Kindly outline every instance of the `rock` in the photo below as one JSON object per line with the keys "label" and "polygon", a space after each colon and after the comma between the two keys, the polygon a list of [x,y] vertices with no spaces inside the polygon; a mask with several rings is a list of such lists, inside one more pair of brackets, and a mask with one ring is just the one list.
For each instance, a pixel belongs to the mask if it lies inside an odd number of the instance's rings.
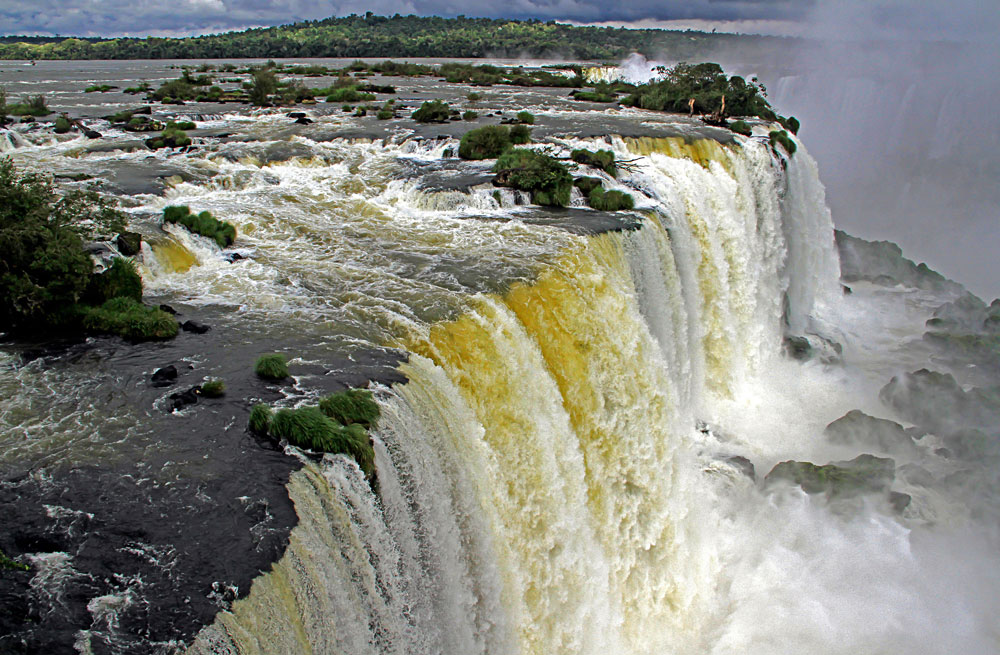
{"label": "rock", "polygon": [[296,124],[307,125],[312,124],[314,121],[304,116],[297,118],[295,121]]}
{"label": "rock", "polygon": [[171,410],[174,411],[181,409],[191,404],[196,404],[201,393],[201,386],[195,386],[185,391],[173,393],[169,397],[171,401]]}
{"label": "rock", "polygon": [[229,253],[225,253],[224,258],[230,263],[234,263],[241,260],[246,259],[246,257],[240,253],[236,252]]}
{"label": "rock", "polygon": [[728,463],[752,480],[756,480],[755,468],[753,463],[748,458],[741,456],[730,456],[723,459]]}
{"label": "rock", "polygon": [[124,231],[118,235],[116,242],[119,252],[126,257],[130,257],[138,255],[141,251],[141,234],[129,231]]}
{"label": "rock", "polygon": [[851,460],[832,463],[820,466],[808,462],[788,461],[778,463],[764,479],[768,483],[783,480],[799,485],[808,494],[824,493],[828,498],[847,497],[869,493],[885,493],[895,477],[895,463],[892,459],[863,454]]}
{"label": "rock", "polygon": [[155,370],[150,378],[154,386],[161,387],[170,386],[178,378],[178,373],[174,365],[168,365],[168,366]]}
{"label": "rock", "polygon": [[132,115],[151,115],[152,111],[152,107],[148,105],[132,110]]}
{"label": "rock", "polygon": [[800,336],[786,336],[783,341],[783,348],[786,354],[794,359],[802,361],[807,360],[811,357],[813,349],[808,338]]}
{"label": "rock", "polygon": [[23,124],[32,123],[36,122],[36,120],[34,116],[26,115],[21,118],[20,122]]}
{"label": "rock", "polygon": [[181,325],[182,330],[198,334],[204,334],[211,328],[208,326],[192,320],[188,320]]}
{"label": "rock", "polygon": [[912,433],[896,422],[870,416],[858,410],[852,410],[840,418],[830,423],[824,431],[825,437],[834,444],[861,446],[874,446],[883,452],[899,453],[911,456],[918,454]]}
{"label": "rock", "polygon": [[165,304],[160,304],[159,307],[160,310],[172,315],[176,315],[179,313],[170,306]]}
{"label": "rock", "polygon": [[287,114],[288,117],[293,119],[297,119],[306,117],[306,114],[303,112],[291,112]]}
{"label": "rock", "polygon": [[846,285],[842,284],[841,283],[842,291],[843,295],[851,295],[853,292],[852,288]]}
{"label": "rock", "polygon": [[889,492],[888,500],[890,505],[896,513],[901,513],[910,505],[912,498],[909,494],[893,491]]}
{"label": "rock", "polygon": [[84,127],[82,129],[85,136],[90,139],[98,139],[102,138],[102,134],[94,130]]}

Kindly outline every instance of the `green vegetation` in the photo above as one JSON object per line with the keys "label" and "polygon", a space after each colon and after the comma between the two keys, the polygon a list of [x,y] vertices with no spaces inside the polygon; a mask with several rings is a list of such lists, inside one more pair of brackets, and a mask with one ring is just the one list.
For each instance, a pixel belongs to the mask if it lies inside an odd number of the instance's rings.
{"label": "green vegetation", "polygon": [[394,118],[395,115],[392,109],[382,107],[384,108],[379,109],[376,115],[376,120],[388,120]]}
{"label": "green vegetation", "polygon": [[319,405],[324,414],[344,425],[359,424],[366,428],[370,428],[379,417],[380,411],[371,391],[363,389],[349,389],[343,392],[332,394],[322,399]]}
{"label": "green vegetation", "polygon": [[[693,109],[689,101],[694,100],[693,112],[704,114],[718,113],[722,118],[728,115],[745,116],[759,116],[768,120],[776,120],[776,115],[765,98],[765,88],[754,78],[749,82],[738,76],[727,78],[720,66],[714,63],[688,64],[680,63],[673,67],[660,69],[663,79],[640,85],[622,101],[623,105],[661,111],[687,113]],[[723,97],[726,105],[723,110]]]}
{"label": "green vegetation", "polygon": [[8,117],[7,92],[5,87],[0,86],[0,127],[6,125]]}
{"label": "green vegetation", "polygon": [[779,143],[790,156],[794,155],[796,148],[794,141],[790,138],[785,130],[778,131],[770,131],[769,136],[770,143],[773,149]]}
{"label": "green vegetation", "polygon": [[108,269],[102,273],[92,276],[85,291],[85,298],[90,305],[102,305],[109,300],[116,298],[127,298],[141,303],[143,289],[141,278],[133,261],[122,257],[115,257]]}
{"label": "green vegetation", "polygon": [[585,176],[574,179],[574,186],[580,189],[583,194],[584,195],[589,197],[590,193],[596,188],[602,187],[603,183],[601,179],[596,177],[589,177]]}
{"label": "green vegetation", "polygon": [[574,162],[600,169],[612,177],[616,177],[617,169],[614,153],[608,150],[591,151],[584,149],[576,149],[571,152],[571,158]]}
{"label": "green vegetation", "polygon": [[617,101],[617,95],[605,92],[593,91],[587,91],[577,90],[570,94],[573,99],[580,101],[584,101],[600,103],[612,103]]}
{"label": "green vegetation", "polygon": [[495,184],[530,192],[534,204],[565,207],[569,204],[573,180],[565,166],[554,158],[533,150],[521,148],[513,148],[500,155],[494,167],[497,174],[494,180]]}
{"label": "green vegetation", "polygon": [[374,94],[359,91],[357,86],[346,86],[333,89],[326,97],[326,101],[331,103],[344,102],[362,102],[375,100],[376,96]]}
{"label": "green vegetation", "polygon": [[106,93],[119,87],[105,84],[100,85],[93,85],[88,87],[83,91],[86,93],[91,93],[95,92]]}
{"label": "green vegetation", "polygon": [[777,119],[779,123],[788,131],[796,135],[800,127],[800,122],[794,117],[785,117],[779,116]]}
{"label": "green vegetation", "polygon": [[145,141],[146,145],[150,148],[155,150],[162,148],[180,148],[190,146],[192,142],[185,132],[175,127],[167,126],[159,136],[150,138]]}
{"label": "green vegetation", "polygon": [[169,130],[174,130],[183,131],[196,129],[196,124],[191,121],[169,121],[164,129]]}
{"label": "green vegetation", "polygon": [[278,91],[279,85],[278,79],[274,71],[269,68],[263,68],[254,72],[248,93],[250,102],[255,105],[262,106],[269,104],[270,96]]}
{"label": "green vegetation", "polygon": [[25,98],[21,103],[11,105],[6,103],[6,111],[9,115],[16,116],[28,116],[41,117],[49,115],[53,112],[48,108],[45,96],[40,94]]}
{"label": "green vegetation", "polygon": [[468,110],[462,114],[463,120],[468,121],[473,121],[478,119],[479,115],[476,111]]}
{"label": "green vegetation", "polygon": [[157,308],[148,307],[131,298],[118,297],[109,300],[99,307],[84,307],[82,317],[83,327],[91,332],[117,335],[127,339],[139,341],[169,339],[175,337],[178,331],[178,323],[171,315]]}
{"label": "green vegetation", "polygon": [[523,145],[531,143],[531,129],[523,124],[518,124],[510,127],[510,140],[513,145]]}
{"label": "green vegetation", "polygon": [[466,95],[469,102],[474,103],[482,99],[481,94],[475,92],[471,92]]}
{"label": "green vegetation", "polygon": [[[83,239],[108,238],[124,228],[125,218],[112,202],[93,191],[77,191],[59,195],[50,179],[31,173],[18,174],[10,160],[4,159],[0,161],[0,249],[3,253],[0,263],[0,329],[14,332],[47,330],[55,332],[81,329],[84,314],[88,311],[85,296],[91,284],[93,264],[83,247]],[[128,277],[125,263],[113,264],[114,271],[95,285],[104,290],[96,298],[101,301],[123,289],[135,289],[134,284],[123,279]]]}
{"label": "green vegetation", "polygon": [[249,429],[253,432],[265,436],[269,429],[273,414],[269,406],[265,404],[255,404],[252,409],[249,420]]}
{"label": "green vegetation", "polygon": [[129,87],[123,90],[123,93],[135,95],[141,93],[147,93],[152,90],[148,82],[145,81],[134,87]]}
{"label": "green vegetation", "polygon": [[[494,56],[569,57],[581,60],[619,60],[632,52],[679,61],[699,60],[720,49],[737,48],[750,60],[766,51],[789,50],[791,41],[785,38],[652,29],[623,30],[612,27],[579,27],[537,20],[520,21],[504,19],[400,16],[386,17],[368,14],[306,21],[290,25],[186,38],[125,38],[7,37],[0,46],[0,58],[21,60],[42,59],[200,59],[246,57],[406,57],[451,57],[462,58]],[[395,64],[376,71],[388,75],[426,74],[421,64]],[[533,78],[550,85],[572,85],[572,78],[544,70],[545,76]],[[374,70],[362,64],[353,71]]]}
{"label": "green vegetation", "polygon": [[164,209],[163,219],[165,223],[179,223],[192,232],[213,239],[222,249],[232,245],[236,237],[236,227],[229,223],[217,220],[209,211],[203,211],[197,215],[193,214],[187,206],[169,206]]}
{"label": "green vegetation", "polygon": [[306,406],[295,409],[280,409],[274,412],[267,405],[257,404],[252,408],[249,421],[249,428],[252,432],[279,440],[283,439],[295,446],[321,452],[340,453],[353,457],[370,481],[375,476],[374,452],[367,430],[374,425],[380,414],[379,408],[370,391],[362,389],[349,389],[343,392],[327,396],[320,401],[319,407]]}
{"label": "green vegetation", "polygon": [[59,134],[63,134],[69,132],[72,126],[68,118],[64,115],[59,115],[56,119],[54,123],[54,129],[55,133]]}
{"label": "green vegetation", "polygon": [[516,114],[516,119],[520,124],[529,125],[533,125],[535,121],[534,115],[527,111],[521,111]]}
{"label": "green vegetation", "polygon": [[262,378],[272,380],[282,380],[289,377],[289,373],[286,361],[284,355],[277,353],[272,353],[259,356],[255,364],[255,371],[256,375]]}
{"label": "green vegetation", "polygon": [[634,208],[634,199],[630,194],[615,190],[611,190],[605,191],[602,186],[596,186],[590,192],[588,198],[588,203],[592,208],[602,211],[611,211],[630,210]]}
{"label": "green vegetation", "polygon": [[225,395],[225,384],[223,380],[217,379],[211,379],[201,384],[201,389],[202,395],[208,398],[217,398]]}
{"label": "green vegetation", "polygon": [[752,132],[751,126],[745,120],[737,120],[729,123],[729,129],[739,134],[746,136],[751,136]]}
{"label": "green vegetation", "polygon": [[448,103],[436,99],[429,101],[425,101],[411,116],[415,121],[423,123],[443,123],[448,121],[450,117],[450,109]]}
{"label": "green vegetation", "polygon": [[506,150],[511,147],[510,128],[500,125],[488,125],[468,131],[464,134],[460,142],[458,153],[462,159],[475,160],[492,159],[498,157]]}
{"label": "green vegetation", "polygon": [[179,100],[194,100],[199,92],[198,87],[188,78],[181,78],[165,82],[157,89],[148,95],[148,99],[163,102],[169,104]]}
{"label": "green vegetation", "polygon": [[30,567],[29,566],[16,561],[10,558],[0,549],[0,570],[6,570],[29,571]]}

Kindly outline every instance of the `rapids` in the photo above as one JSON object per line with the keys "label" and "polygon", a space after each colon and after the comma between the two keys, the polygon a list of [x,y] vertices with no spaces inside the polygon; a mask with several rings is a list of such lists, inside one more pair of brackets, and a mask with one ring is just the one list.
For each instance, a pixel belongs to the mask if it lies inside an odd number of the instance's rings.
{"label": "rapids", "polygon": [[[604,183],[634,195],[636,211],[608,216],[589,209],[578,193],[568,210],[546,210],[489,185],[489,165],[454,160],[455,133],[426,134],[408,121],[389,129],[317,109],[317,124],[292,135],[280,114],[221,114],[201,122],[200,149],[172,156],[128,149],[128,134],[105,135],[118,149],[104,151],[30,132],[7,148],[18,163],[63,174],[104,171],[122,189],[126,164],[147,188],[125,198],[135,229],[145,235],[142,269],[148,298],[212,320],[211,340],[145,351],[128,372],[126,398],[113,400],[114,374],[85,355],[107,347],[98,339],[83,356],[34,359],[12,347],[0,366],[0,441],[6,485],[28,474],[51,488],[82,458],[133,462],[151,453],[173,462],[175,482],[200,477],[196,439],[161,444],[158,436],[214,415],[208,453],[223,460],[242,431],[251,400],[301,405],[332,387],[370,380],[383,414],[373,432],[379,483],[374,492],[353,461],[341,456],[307,457],[292,447],[274,453],[243,437],[239,462],[259,453],[291,462],[280,480],[296,515],[283,534],[265,514],[249,530],[265,531],[247,550],[269,559],[239,584],[215,572],[210,593],[199,577],[183,593],[212,595],[213,606],[153,641],[124,620],[134,608],[176,590],[127,583],[82,594],[86,610],[71,629],[79,652],[468,654],[921,653],[997,652],[997,506],[954,480],[984,467],[941,454],[937,435],[925,434],[898,462],[894,489],[913,498],[900,514],[874,496],[841,503],[762,479],[775,463],[789,459],[826,463],[880,450],[875,442],[833,443],[823,428],[852,409],[902,421],[878,391],[895,374],[929,365],[950,366],[922,340],[925,319],[960,293],[859,282],[845,295],[833,227],[816,164],[801,142],[793,158],[770,149],[763,124],[748,138],[697,126],[686,117],[651,118],[639,111],[587,112],[541,92],[530,96],[540,146],[561,157],[574,148],[609,148],[630,167]],[[193,377],[225,374],[236,400],[165,414],[143,384],[157,359],[186,351]],[[213,243],[156,220],[170,203],[205,209],[237,225],[239,261],[229,262]],[[33,553],[35,605],[58,614],[67,580],[89,575],[69,551]],[[291,354],[295,384],[284,389],[246,381],[253,356],[267,349]],[[149,557],[179,576],[192,562],[160,549]],[[815,354],[802,362],[787,355],[786,337],[807,338]],[[76,388],[96,369],[105,399],[94,403]],[[282,509],[269,492],[258,489],[244,501]],[[510,111],[513,94],[504,89],[485,101]],[[237,131],[245,138],[212,140],[212,130]],[[218,562],[240,557],[236,549],[213,553]],[[162,472],[151,466],[144,473],[155,487]],[[209,487],[204,506],[221,502]],[[212,474],[236,480],[238,468]],[[63,401],[45,404],[52,389]]]}

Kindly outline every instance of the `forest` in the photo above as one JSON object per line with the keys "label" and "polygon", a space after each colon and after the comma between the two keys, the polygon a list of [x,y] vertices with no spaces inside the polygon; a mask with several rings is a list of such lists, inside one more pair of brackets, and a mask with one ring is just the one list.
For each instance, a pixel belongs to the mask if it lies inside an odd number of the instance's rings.
{"label": "forest", "polygon": [[50,59],[196,59],[264,57],[272,58],[413,57],[481,58],[486,57],[540,57],[597,60],[617,60],[635,51],[650,57],[667,55],[680,60],[698,60],[738,41],[741,49],[779,47],[787,38],[685,31],[574,26],[548,21],[456,17],[380,16],[371,13],[219,34],[182,38],[146,38],[0,37],[0,59],[13,60]]}

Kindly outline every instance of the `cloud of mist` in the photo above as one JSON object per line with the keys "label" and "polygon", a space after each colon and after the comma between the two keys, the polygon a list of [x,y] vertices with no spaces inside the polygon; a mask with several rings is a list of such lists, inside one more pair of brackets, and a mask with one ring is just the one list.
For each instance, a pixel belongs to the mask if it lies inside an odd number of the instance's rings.
{"label": "cloud of mist", "polygon": [[803,31],[824,40],[821,44],[805,44],[798,51],[783,53],[761,77],[769,81],[772,101],[782,113],[795,115],[804,122],[800,135],[818,161],[837,226],[863,238],[892,240],[900,244],[908,257],[924,262],[988,300],[1000,295],[1000,270],[994,264],[1000,243],[1000,124],[991,114],[1000,97],[1000,79],[995,68],[1000,52],[994,36],[1000,33],[1000,11],[972,0],[907,2],[893,1],[873,2],[818,3],[809,17]]}

